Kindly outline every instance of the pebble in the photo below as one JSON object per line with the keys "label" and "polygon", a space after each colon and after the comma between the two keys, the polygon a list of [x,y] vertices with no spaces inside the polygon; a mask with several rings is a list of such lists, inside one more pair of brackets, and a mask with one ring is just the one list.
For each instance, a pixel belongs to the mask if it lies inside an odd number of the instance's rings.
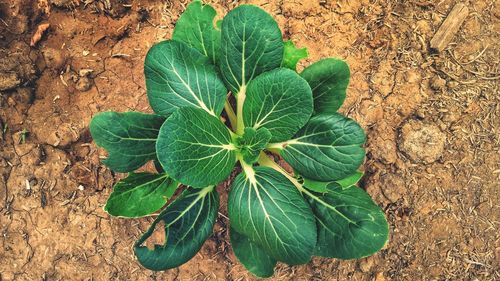
{"label": "pebble", "polygon": [[406,185],[401,176],[394,174],[386,174],[381,177],[381,188],[384,195],[391,203],[393,203],[399,200],[405,196],[407,190]]}
{"label": "pebble", "polygon": [[90,75],[93,71],[92,69],[83,69],[79,70],[79,76],[82,77],[86,77]]}
{"label": "pebble", "polygon": [[85,77],[80,77],[76,83],[75,88],[80,91],[83,92],[87,91],[91,88],[92,84],[90,79],[88,77],[84,76]]}

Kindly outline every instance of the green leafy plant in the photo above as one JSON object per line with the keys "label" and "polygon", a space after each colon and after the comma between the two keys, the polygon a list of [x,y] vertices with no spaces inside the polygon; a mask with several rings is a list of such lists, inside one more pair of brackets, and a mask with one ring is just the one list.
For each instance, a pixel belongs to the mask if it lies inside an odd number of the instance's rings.
{"label": "green leafy plant", "polygon": [[[332,58],[324,59],[307,67],[299,74],[295,69],[298,61],[308,55],[306,49],[297,49],[291,41],[283,42],[281,31],[272,17],[261,9],[250,5],[242,5],[229,12],[222,20],[214,24],[216,13],[213,8],[195,0],[187,8],[176,24],[172,39],[153,45],[146,56],[144,69],[148,99],[155,114],[103,112],[95,116],[89,127],[96,144],[107,150],[109,157],[102,162],[114,171],[132,173],[116,184],[104,209],[111,215],[125,217],[139,217],[151,214],[165,207],[156,218],[151,226],[134,245],[135,256],[144,267],[154,270],[165,270],[179,266],[193,257],[211,234],[218,213],[219,199],[215,186],[228,178],[237,165],[242,169],[231,184],[227,203],[230,228],[230,239],[235,255],[248,270],[258,277],[271,277],[278,261],[293,265],[306,263],[314,256],[348,259],[362,258],[373,254],[384,246],[388,237],[388,225],[383,212],[371,199],[367,193],[356,185],[363,173],[357,171],[364,159],[365,133],[356,122],[336,112],[344,101],[350,75],[348,66],[344,61]],[[143,245],[160,222],[164,222],[165,242],[151,249]],[[150,161],[155,161],[158,173],[133,172]],[[282,159],[295,171],[292,175],[275,161]],[[178,188],[180,194],[167,204]]]}

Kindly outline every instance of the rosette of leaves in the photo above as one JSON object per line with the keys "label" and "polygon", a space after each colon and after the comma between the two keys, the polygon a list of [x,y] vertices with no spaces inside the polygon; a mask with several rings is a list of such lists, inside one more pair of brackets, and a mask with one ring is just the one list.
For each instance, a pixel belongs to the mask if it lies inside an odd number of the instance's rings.
{"label": "rosette of leaves", "polygon": [[[356,183],[363,176],[358,170],[364,159],[365,134],[357,122],[336,112],[344,101],[350,75],[348,65],[342,60],[329,58],[313,63],[298,74],[295,69],[298,61],[308,55],[306,49],[297,49],[291,41],[284,42],[279,27],[273,18],[259,7],[242,5],[229,12],[222,20],[214,24],[216,13],[213,8],[194,0],[177,21],[172,39],[155,44],[146,55],[144,69],[148,99],[155,114],[103,112],[95,116],[89,127],[96,144],[107,150],[108,158],[102,162],[112,170],[131,173],[115,185],[105,209],[111,216],[138,217],[149,215],[162,209],[151,226],[134,245],[135,256],[144,267],[154,270],[165,270],[179,266],[193,257],[211,234],[218,213],[219,199],[215,186],[228,178],[237,165],[242,170],[231,183],[228,199],[229,234],[234,254],[248,270],[258,277],[271,277],[277,261],[293,265],[306,263],[314,256],[348,259],[362,258],[373,254],[383,247],[388,237],[388,225],[383,212]],[[165,231],[165,243],[150,249],[143,244],[153,233],[160,221]],[[133,172],[150,161],[155,161],[158,173]],[[282,159],[295,170],[292,175],[276,164],[275,159]],[[177,189],[183,189],[175,199],[170,200]]]}

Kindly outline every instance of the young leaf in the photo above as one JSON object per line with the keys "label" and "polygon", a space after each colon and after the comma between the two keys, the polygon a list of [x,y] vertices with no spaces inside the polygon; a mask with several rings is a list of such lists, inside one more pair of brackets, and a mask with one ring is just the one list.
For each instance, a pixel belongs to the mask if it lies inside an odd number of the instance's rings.
{"label": "young leaf", "polygon": [[236,148],[232,143],[232,139],[228,128],[221,123],[219,119],[198,108],[186,107],[179,109],[170,116],[161,128],[156,148],[158,155],[158,159],[165,170],[172,178],[184,184],[199,188],[210,185],[216,184],[222,181],[231,173],[236,161]]}
{"label": "young leaf", "polygon": [[313,92],[314,100],[314,107],[315,113],[334,113],[341,107],[346,97],[346,90],[349,83],[350,71],[347,63],[342,60],[332,58],[328,58],[319,61],[305,68],[301,74],[304,79],[307,80]]}
{"label": "young leaf", "polygon": [[[189,188],[182,193],[180,197],[173,201],[155,220],[149,229],[140,238],[134,245],[134,253],[141,264],[146,268],[157,271],[169,269],[179,266],[192,258],[200,249],[207,238],[211,235],[216,218],[219,204],[219,197],[213,186],[200,189],[195,189]],[[156,245],[152,251],[142,244],[153,234],[157,224],[162,220],[165,225],[165,241],[164,245]]]}
{"label": "young leaf", "polygon": [[293,70],[296,71],[297,62],[308,57],[308,53],[307,48],[296,48],[295,45],[292,40],[289,40],[284,42],[284,55],[283,59],[282,66]]}
{"label": "young leaf", "polygon": [[256,244],[249,240],[246,236],[239,233],[232,228],[230,230],[230,242],[234,253],[238,260],[243,264],[246,269],[256,276],[260,278],[266,278],[271,277],[274,273],[274,268],[276,265],[277,261],[269,255],[262,249]]}
{"label": "young leaf", "polygon": [[316,244],[316,229],[314,217],[308,205],[298,191],[287,178],[278,172],[268,167],[254,167],[256,168],[247,174],[243,173],[237,176],[231,187],[228,200],[228,213],[232,228],[238,232],[248,237],[250,241],[256,244],[270,256],[277,260],[293,265],[306,263],[310,260],[312,252]]}
{"label": "young leaf", "polygon": [[327,182],[323,182],[307,179],[309,178],[303,178],[303,186],[308,189],[315,192],[322,193],[323,193],[327,192],[327,186],[330,184],[335,183],[331,181]]}
{"label": "young leaf", "polygon": [[112,170],[118,172],[130,172],[142,166],[149,161],[155,159],[156,155],[155,144],[159,130],[166,118],[156,115],[146,114],[138,112],[125,112],[121,113],[115,112],[103,112],[94,116],[90,124],[90,132],[96,144],[106,150],[108,154],[108,158],[102,161],[107,166]]}
{"label": "young leaf", "polygon": [[177,183],[171,179],[165,174],[135,173],[131,173],[125,178],[121,180],[115,185],[111,194],[104,208],[110,215],[133,218],[148,215],[158,210],[165,205],[167,201],[174,193],[177,187]]}
{"label": "young leaf", "polygon": [[208,58],[193,48],[182,42],[168,40],[156,44],[150,49],[146,57],[144,69],[147,91],[149,102],[154,111],[161,115],[168,115],[180,107],[191,107],[200,108],[206,111],[212,115],[219,115],[223,108],[227,91],[214,66]]}
{"label": "young leaf", "polygon": [[261,9],[257,7],[249,5],[241,5],[228,13],[223,19],[222,26],[220,68],[223,77],[226,84],[233,93],[238,93],[241,87],[246,86],[253,78],[262,73],[276,68],[280,66],[282,61],[284,44],[283,44],[281,32],[276,22],[271,16]]}
{"label": "young leaf", "polygon": [[214,28],[214,19],[216,15],[216,10],[207,4],[203,4],[201,1],[195,0],[189,4],[178,20],[175,26],[172,38],[174,40],[184,42],[196,49],[206,56],[209,57],[214,64],[218,62],[218,56],[220,52],[221,31]]}
{"label": "young leaf", "polygon": [[318,231],[318,240],[314,255],[333,258],[348,259],[362,258],[373,254],[381,249],[387,241],[388,237],[388,224],[385,218],[384,213],[372,200],[366,192],[359,188],[354,186],[347,189],[343,189],[337,184],[335,185],[329,185],[327,193],[321,194],[312,193],[306,191],[304,196],[308,199],[317,221]]}
{"label": "young leaf", "polygon": [[311,89],[305,80],[300,77],[297,73],[289,69],[284,68],[280,68],[262,74],[249,83],[243,108],[243,116],[244,124],[255,129],[264,128],[268,129],[272,135],[270,142],[276,142],[288,140],[301,128],[306,124],[312,114],[313,104]]}
{"label": "young leaf", "polygon": [[303,178],[303,186],[307,188],[312,191],[322,193],[327,192],[328,186],[333,186],[340,185],[342,189],[348,188],[352,186],[355,186],[358,181],[360,180],[363,175],[363,173],[359,171],[356,171],[355,173],[347,177],[340,180],[324,182],[312,180],[307,178]]}
{"label": "young leaf", "polygon": [[252,164],[256,162],[261,151],[265,148],[269,141],[271,137],[271,133],[265,128],[260,128],[256,130],[252,128],[244,128],[244,135],[237,139],[237,144],[244,161],[249,164]]}
{"label": "young leaf", "polygon": [[365,135],[363,129],[354,121],[339,114],[336,113],[332,114],[322,114],[314,116],[308,122],[295,136],[293,140],[285,142],[285,147],[281,150],[281,154],[285,161],[289,163],[298,173],[306,178],[318,181],[334,181],[342,179],[354,173],[363,162],[365,153],[362,146],[365,141]]}
{"label": "young leaf", "polygon": [[343,179],[335,181],[343,188],[343,189],[348,188],[357,184],[362,177],[363,177],[364,173],[360,171],[356,171],[355,173]]}

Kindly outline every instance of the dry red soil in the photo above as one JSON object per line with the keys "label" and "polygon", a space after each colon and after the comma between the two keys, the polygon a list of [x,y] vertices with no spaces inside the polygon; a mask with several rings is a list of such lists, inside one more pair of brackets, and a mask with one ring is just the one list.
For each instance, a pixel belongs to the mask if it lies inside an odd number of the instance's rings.
{"label": "dry red soil", "polygon": [[[247,2],[258,5],[275,17],[286,37],[309,49],[310,59],[301,62],[300,69],[322,57],[341,57],[349,63],[352,74],[347,100],[341,111],[361,123],[368,135],[365,176],[361,184],[384,210],[390,223],[390,240],[383,250],[371,257],[356,261],[315,258],[307,265],[297,266],[278,265],[275,280],[500,280],[499,184],[500,174],[499,31],[500,4],[493,0],[466,1],[470,13],[447,49],[439,53],[429,52],[429,42],[457,0],[429,1],[424,0],[404,1],[348,0],[256,1],[211,1],[221,16],[239,4]],[[180,268],[157,273],[141,268],[132,254],[132,244],[151,222],[152,218],[130,220],[110,217],[102,209],[114,183],[123,175],[113,173],[99,163],[106,153],[95,146],[88,131],[89,120],[98,112],[108,110],[122,111],[133,110],[150,112],[145,92],[143,65],[145,54],[153,43],[170,38],[175,23],[187,3],[183,1],[69,0],[1,0],[0,6],[0,280],[254,280],[237,261],[228,242],[226,206],[222,204],[214,233],[195,257]],[[34,46],[29,46],[37,28],[46,22],[49,27]],[[218,186],[223,203],[227,197],[228,182]]]}

